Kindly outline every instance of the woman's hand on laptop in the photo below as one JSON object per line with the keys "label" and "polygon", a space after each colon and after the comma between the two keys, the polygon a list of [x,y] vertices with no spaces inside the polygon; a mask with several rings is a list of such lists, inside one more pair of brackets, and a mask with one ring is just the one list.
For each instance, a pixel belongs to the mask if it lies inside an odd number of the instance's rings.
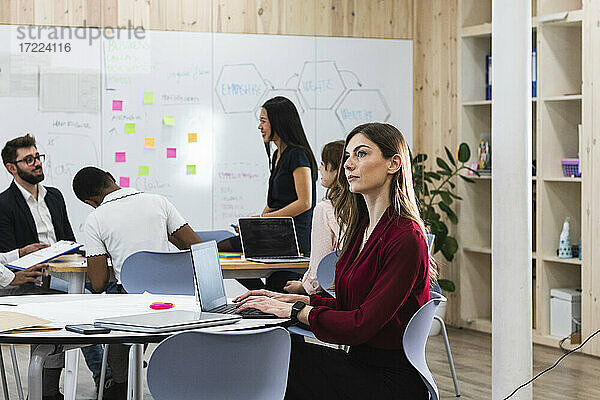
{"label": "woman's hand on laptop", "polygon": [[232,300],[237,303],[242,302],[246,299],[250,297],[261,297],[270,298],[281,302],[288,303],[294,303],[297,301],[302,301],[309,305],[311,299],[307,296],[292,294],[287,294],[279,293],[271,291],[264,289],[258,290],[252,290]]}
{"label": "woman's hand on laptop", "polygon": [[292,304],[287,302],[280,301],[273,298],[262,296],[248,296],[238,304],[237,313],[247,309],[257,309],[265,313],[276,315],[277,317],[284,318],[289,318],[291,314]]}

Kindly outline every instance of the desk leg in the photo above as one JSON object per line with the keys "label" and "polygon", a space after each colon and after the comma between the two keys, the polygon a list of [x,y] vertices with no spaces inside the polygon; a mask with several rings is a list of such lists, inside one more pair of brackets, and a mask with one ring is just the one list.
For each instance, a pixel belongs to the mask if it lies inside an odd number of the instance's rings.
{"label": "desk leg", "polygon": [[143,362],[143,344],[133,344],[130,349],[129,360],[128,400],[143,400],[143,380],[142,376]]}
{"label": "desk leg", "polygon": [[[79,359],[79,349],[65,351],[64,391],[65,400],[75,400],[76,396],[77,379]],[[68,282],[68,294],[80,294],[84,293],[85,279],[85,273],[69,273],[67,278]]]}
{"label": "desk leg", "polygon": [[42,344],[35,347],[32,355],[31,355],[28,372],[28,384],[29,392],[28,396],[29,400],[42,400],[42,372],[44,363],[48,355],[54,353],[55,349],[55,345],[46,344]]}

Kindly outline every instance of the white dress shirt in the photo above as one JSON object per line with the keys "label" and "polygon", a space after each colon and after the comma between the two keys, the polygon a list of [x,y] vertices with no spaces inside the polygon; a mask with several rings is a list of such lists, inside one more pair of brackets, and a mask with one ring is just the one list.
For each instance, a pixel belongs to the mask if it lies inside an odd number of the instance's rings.
{"label": "white dress shirt", "polygon": [[34,196],[19,184],[15,180],[15,183],[23,195],[26,202],[32,214],[36,227],[39,243],[52,245],[57,242],[56,236],[49,209],[45,201],[44,201],[47,191],[44,186],[38,184],[38,199],[36,200]]}
{"label": "white dress shirt", "polygon": [[123,262],[130,255],[140,251],[168,251],[172,249],[167,237],[184,226],[186,222],[172,204],[164,197],[160,195],[140,192],[133,188],[122,188],[107,195],[99,207],[94,210],[87,218],[85,224],[85,232],[86,238],[85,245],[86,257],[105,255],[110,256],[116,280],[120,283],[120,274]]}
{"label": "white dress shirt", "polygon": [[13,280],[15,276],[13,272],[4,266],[3,263],[7,263],[15,260],[19,258],[19,251],[20,250],[16,249],[12,251],[5,253],[0,253],[0,287],[5,287],[10,285]]}
{"label": "white dress shirt", "polygon": [[317,277],[317,269],[320,262],[325,256],[336,249],[338,241],[339,230],[339,226],[335,217],[333,206],[329,200],[325,200],[318,203],[314,208],[312,221],[311,244],[311,252],[309,266],[302,279],[302,286],[309,295],[314,294],[321,290]]}

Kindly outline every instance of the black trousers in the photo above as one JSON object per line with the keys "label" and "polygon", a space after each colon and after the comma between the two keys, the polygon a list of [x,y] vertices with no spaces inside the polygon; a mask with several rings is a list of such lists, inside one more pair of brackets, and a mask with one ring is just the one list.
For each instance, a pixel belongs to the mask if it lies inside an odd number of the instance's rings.
{"label": "black trousers", "polygon": [[263,284],[262,280],[257,278],[251,279],[238,279],[238,283],[239,282],[249,290],[265,289],[281,293],[285,293],[283,289],[288,281],[294,280],[298,280],[302,279],[303,275],[296,272],[288,271],[276,271],[266,278],[266,282],[267,283]]}
{"label": "black trousers", "polygon": [[292,346],[287,388],[285,400],[314,399],[375,399],[380,400],[389,399],[424,400],[429,398],[428,392],[419,374],[407,360],[402,350],[387,350],[377,349],[363,345],[351,347],[349,353],[336,349],[315,344],[292,341]]}

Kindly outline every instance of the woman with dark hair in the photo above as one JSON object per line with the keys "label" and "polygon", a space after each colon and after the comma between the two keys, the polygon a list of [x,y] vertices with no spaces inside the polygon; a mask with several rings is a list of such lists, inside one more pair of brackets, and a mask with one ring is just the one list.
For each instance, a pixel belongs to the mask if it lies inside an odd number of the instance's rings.
{"label": "woman with dark hair", "polygon": [[[267,203],[260,215],[262,217],[293,217],[300,252],[308,256],[311,250],[310,239],[313,210],[316,202],[316,182],[318,175],[318,170],[315,158],[307,139],[296,107],[290,100],[284,97],[278,96],[266,101],[261,110],[259,127],[269,161],[271,174],[269,180]],[[273,290],[282,291],[287,281],[300,279],[302,275],[291,272],[277,271],[267,279],[267,287]],[[262,286],[262,282],[258,280],[240,280],[247,288],[254,289]],[[271,155],[271,142],[275,144],[276,150]]]}
{"label": "woman with dark hair", "polygon": [[401,133],[390,124],[370,123],[356,127],[348,136],[345,143],[345,159],[338,173],[337,184],[333,187],[332,201],[339,224],[345,228],[341,243],[341,255],[335,273],[336,298],[275,293],[264,290],[252,291],[236,299],[240,303],[239,310],[254,308],[308,325],[317,338],[326,342],[351,345],[349,352],[304,342],[292,341],[292,345],[286,399],[310,399],[315,398],[338,399],[428,399],[428,392],[416,369],[406,359],[402,344],[403,334],[412,315],[428,301],[430,284],[436,277],[434,262],[430,261],[425,236],[426,230],[419,213],[412,184],[411,163],[408,147]]}

